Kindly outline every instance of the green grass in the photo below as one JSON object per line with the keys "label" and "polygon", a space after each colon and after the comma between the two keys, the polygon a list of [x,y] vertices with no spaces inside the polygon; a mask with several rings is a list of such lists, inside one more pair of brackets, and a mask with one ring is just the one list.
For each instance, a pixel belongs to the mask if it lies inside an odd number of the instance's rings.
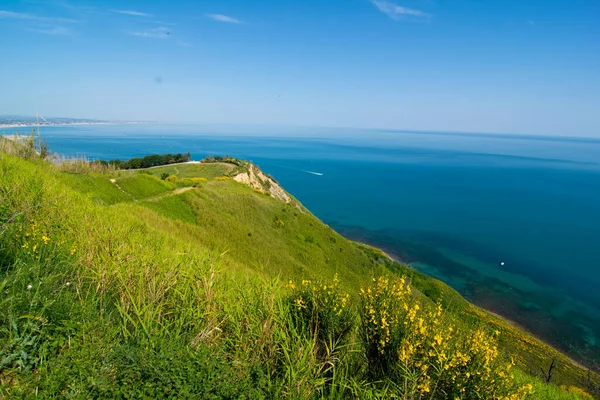
{"label": "green grass", "polygon": [[175,187],[167,183],[152,175],[140,173],[136,173],[136,174],[119,178],[116,182],[120,188],[136,200],[140,200],[156,196],[170,192]]}
{"label": "green grass", "polygon": [[[367,373],[363,340],[360,334],[359,288],[368,285],[372,275],[409,276],[417,290],[414,300],[426,308],[438,300],[447,308],[445,316],[460,332],[456,338],[467,337],[477,327],[501,330],[500,350],[517,359],[517,384],[533,384],[534,394],[527,398],[578,398],[554,386],[547,386],[525,372],[536,373],[552,356],[560,360],[552,382],[583,387],[586,373],[532,337],[470,305],[448,286],[385,258],[379,250],[347,240],[309,214],[233,181],[211,180],[184,192],[173,192],[176,186],[146,174],[125,173],[116,182],[137,201],[115,189],[104,174],[76,175],[64,173],[38,160],[28,161],[0,154],[0,397],[149,398],[179,397],[222,398],[386,398],[408,395],[407,389],[399,383],[408,376],[404,373],[375,382]],[[306,323],[300,323],[289,302],[295,299],[287,281],[318,280],[326,287],[337,272],[341,290],[350,294],[347,322],[331,326],[351,326],[349,333],[343,336],[311,334],[316,324],[309,321],[312,315],[319,315],[318,321],[336,321],[333,309],[302,314]],[[319,307],[328,307],[333,302],[319,301]],[[335,329],[318,328],[335,335]],[[327,342],[329,337],[340,337],[339,341]]]}
{"label": "green grass", "polygon": [[87,194],[93,199],[99,203],[109,205],[133,200],[132,198],[118,189],[114,184],[110,182],[109,177],[103,174],[95,174],[89,173],[81,174],[63,173],[65,174],[60,178],[71,187],[79,192]]}
{"label": "green grass", "polygon": [[195,163],[191,164],[180,164],[157,167],[149,168],[144,170],[157,177],[161,177],[162,174],[167,173],[170,175],[174,175],[181,179],[186,178],[190,178],[201,177],[211,179],[220,176],[226,176],[234,169],[234,165],[226,163]]}
{"label": "green grass", "polygon": [[188,203],[180,196],[174,195],[172,196],[167,196],[157,201],[149,201],[144,203],[145,206],[155,211],[160,215],[173,219],[178,220],[192,224],[196,224],[196,215]]}
{"label": "green grass", "polygon": [[525,384],[533,384],[533,394],[536,398],[548,400],[569,400],[588,399],[592,399],[591,395],[588,394],[577,387],[571,386],[572,387],[564,386],[560,387],[547,384],[540,379],[532,379],[531,376],[521,371],[517,370],[515,374],[516,381]]}
{"label": "green grass", "polygon": [[211,181],[203,184],[202,188],[186,192],[181,196],[194,212],[198,229],[188,229],[189,236],[181,240],[195,242],[207,248],[216,248],[227,252],[229,259],[240,265],[249,265],[271,276],[293,277],[297,278],[330,277],[337,272],[342,276],[345,283],[356,288],[364,278],[373,272],[382,272],[384,268],[373,263],[357,249],[353,243],[345,239],[314,217],[289,204],[285,204],[269,196],[257,193],[248,187],[231,180],[229,181]]}

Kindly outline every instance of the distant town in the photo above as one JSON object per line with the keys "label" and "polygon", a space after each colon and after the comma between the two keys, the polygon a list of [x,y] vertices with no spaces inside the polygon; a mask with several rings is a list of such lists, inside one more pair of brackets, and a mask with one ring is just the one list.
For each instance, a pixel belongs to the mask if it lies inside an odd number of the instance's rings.
{"label": "distant town", "polygon": [[29,127],[44,126],[73,125],[109,124],[145,124],[150,122],[123,121],[111,120],[80,119],[76,118],[52,117],[47,117],[47,118],[32,116],[0,115],[0,129]]}

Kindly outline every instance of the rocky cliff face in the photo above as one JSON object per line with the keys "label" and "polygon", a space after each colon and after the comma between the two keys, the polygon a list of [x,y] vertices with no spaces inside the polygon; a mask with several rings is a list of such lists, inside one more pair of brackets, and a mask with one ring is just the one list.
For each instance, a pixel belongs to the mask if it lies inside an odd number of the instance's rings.
{"label": "rocky cliff face", "polygon": [[276,182],[271,178],[265,174],[257,167],[251,164],[250,164],[247,172],[242,172],[232,177],[238,182],[248,185],[253,188],[267,193],[277,199],[286,203],[291,203],[292,199],[290,195]]}

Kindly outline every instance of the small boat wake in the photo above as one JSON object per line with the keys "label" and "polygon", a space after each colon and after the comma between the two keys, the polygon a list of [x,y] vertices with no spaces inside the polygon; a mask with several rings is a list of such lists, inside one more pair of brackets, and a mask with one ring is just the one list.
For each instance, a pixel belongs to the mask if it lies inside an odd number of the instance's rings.
{"label": "small boat wake", "polygon": [[280,168],[282,168],[293,171],[305,173],[317,176],[323,176],[323,173],[308,170],[304,170],[299,168],[290,167],[285,165],[266,163],[262,162],[261,165],[271,165]]}
{"label": "small boat wake", "polygon": [[302,170],[302,172],[303,172],[314,175],[319,176],[323,176],[323,174],[318,172],[315,172],[306,170]]}

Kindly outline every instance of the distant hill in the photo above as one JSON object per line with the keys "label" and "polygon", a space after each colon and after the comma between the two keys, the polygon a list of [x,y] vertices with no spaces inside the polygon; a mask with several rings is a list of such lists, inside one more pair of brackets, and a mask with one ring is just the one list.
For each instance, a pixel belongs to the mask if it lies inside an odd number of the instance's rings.
{"label": "distant hill", "polygon": [[60,125],[81,124],[96,124],[119,123],[132,123],[134,122],[128,121],[103,120],[93,119],[73,118],[65,117],[41,117],[17,115],[0,115],[0,127],[38,126],[38,122],[40,126]]}

